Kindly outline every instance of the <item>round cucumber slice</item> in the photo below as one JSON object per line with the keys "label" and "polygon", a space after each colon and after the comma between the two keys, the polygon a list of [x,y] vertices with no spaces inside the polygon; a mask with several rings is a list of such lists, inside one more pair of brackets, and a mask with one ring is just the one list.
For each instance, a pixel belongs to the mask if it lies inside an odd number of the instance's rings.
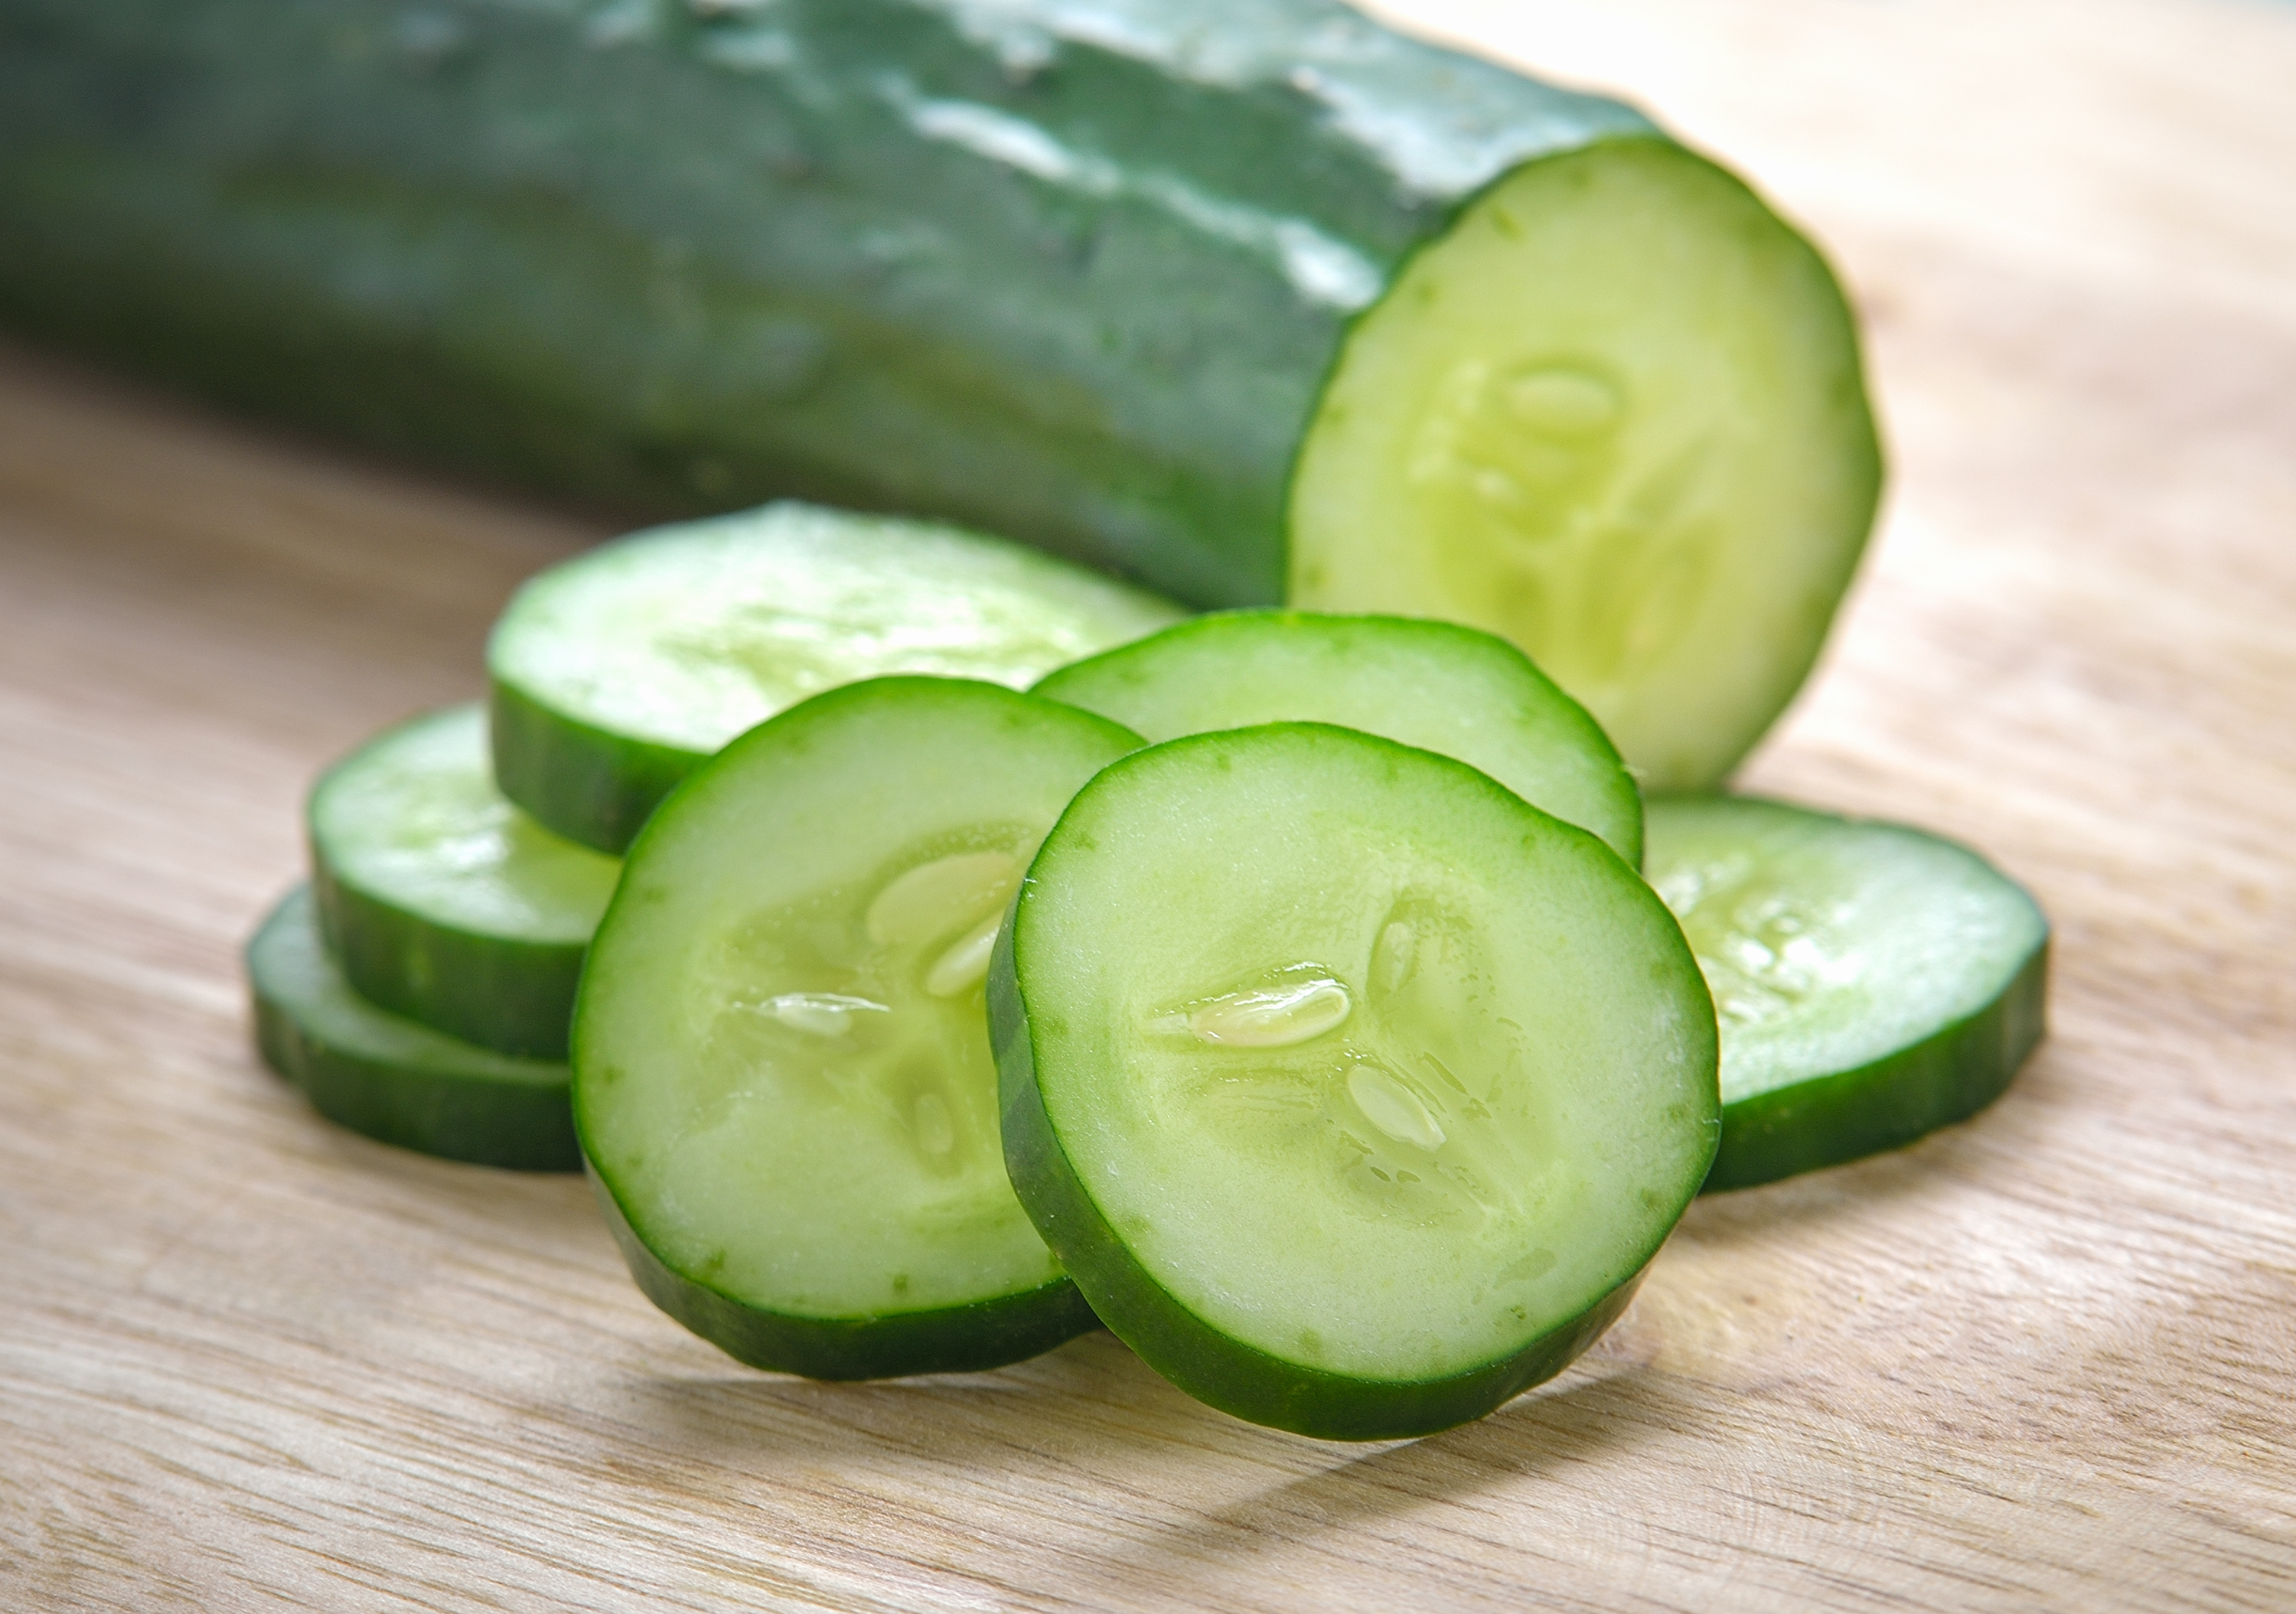
{"label": "round cucumber slice", "polygon": [[1478,1416],[1561,1369],[1606,1328],[1707,1173],[1718,1129],[1715,1027],[1708,995],[1677,926],[1645,885],[1595,837],[1538,811],[1464,764],[1336,726],[1279,725],[1177,739],[1111,765],[1081,791],[1036,856],[992,967],[989,1012],[1001,1068],[1006,1162],[1021,1202],[1103,1323],[1183,1389],[1247,1420],[1335,1439],[1416,1435]]}
{"label": "round cucumber slice", "polygon": [[250,985],[258,1048],[267,1064],[306,1092],[321,1115],[381,1142],[451,1159],[522,1170],[571,1171],[582,1164],[569,1106],[569,1069],[564,1064],[500,1055],[390,1013],[357,995],[325,950],[310,889],[299,885],[275,907],[247,946],[244,962]]}
{"label": "round cucumber slice", "polygon": [[1348,335],[1296,462],[1290,506],[1290,603],[1316,610],[1379,610],[1461,620],[1509,637],[1593,712],[1648,789],[1706,789],[1725,776],[1788,701],[1809,669],[1862,548],[1878,496],[1881,461],[1849,312],[1823,260],[1740,182],[1701,158],[1655,137],[1611,139],[1515,168],[1468,206],[1454,226],[1417,254]]}
{"label": "round cucumber slice", "polygon": [[953,528],[784,502],[742,514],[654,529],[597,548],[532,578],[513,598],[489,640],[495,770],[503,792],[556,832],[608,853],[621,853],[650,812],[682,777],[737,734],[810,694],[874,676],[909,673],[979,679],[1022,689],[1054,667],[1164,627],[1185,613],[1162,598],[1033,550]]}
{"label": "round cucumber slice", "polygon": [[563,1062],[575,989],[585,950],[619,873],[619,861],[546,832],[494,788],[484,708],[472,704],[421,717],[377,738],[328,770],[312,791],[308,811],[319,917],[327,944],[355,991],[383,1008],[496,1052]]}
{"label": "round cucumber slice", "polygon": [[1982,1109],[2002,1092],[2044,1033],[2048,923],[2030,896],[1968,849],[1906,826],[1841,818],[1754,798],[1654,799],[1649,806],[1648,879],[1680,920],[1713,994],[1721,1031],[1722,1143],[1707,1188],[1745,1187],[1898,1146]]}
{"label": "round cucumber slice", "polygon": [[1468,762],[1546,812],[1595,833],[1632,865],[1640,863],[1643,815],[1639,791],[1600,725],[1514,647],[1496,636],[1453,624],[1404,618],[1237,610],[1194,619],[1055,671],[1036,684],[1034,692],[1097,712],[1157,742],[1191,733],[1284,721],[1316,721],[1357,729]]}
{"label": "round cucumber slice", "polygon": [[1037,842],[1080,784],[1138,738],[1093,715],[981,682],[900,676],[868,681],[812,698],[743,736],[690,779],[642,832],[591,951],[574,1021],[575,1110],[585,1149],[641,1286],[673,1316],[744,1362],[826,1380],[986,1368],[1037,1353],[1095,1323],[1014,1198],[1001,1158],[982,988],[994,936]]}

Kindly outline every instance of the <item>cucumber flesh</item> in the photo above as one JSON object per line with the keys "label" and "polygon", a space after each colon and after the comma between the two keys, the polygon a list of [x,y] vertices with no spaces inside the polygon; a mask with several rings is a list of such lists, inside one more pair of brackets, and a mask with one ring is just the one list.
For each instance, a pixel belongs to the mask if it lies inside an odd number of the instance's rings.
{"label": "cucumber flesh", "polygon": [[1751,1185],[1898,1146],[1980,1110],[2002,1092],[2044,1033],[2048,925],[2031,897],[1965,848],[1903,825],[1840,818],[1756,798],[1659,799],[1650,803],[1648,878],[1678,917],[1713,993],[1720,1025],[1724,1138],[1707,1186],[1715,1190]]}
{"label": "cucumber flesh", "polygon": [[812,698],[741,738],[692,778],[636,843],[586,965],[574,1025],[575,1104],[583,1143],[642,1285],[677,1319],[750,1364],[827,1379],[983,1368],[1037,1352],[1093,1325],[1091,1316],[1013,1197],[1001,1158],[982,984],[1004,908],[1042,835],[1084,780],[1139,741],[1095,716],[981,682],[905,677],[872,680]]}
{"label": "cucumber flesh", "polygon": [[1542,809],[1595,833],[1630,864],[1639,864],[1642,829],[1640,794],[1611,744],[1591,717],[1513,646],[1492,635],[1451,624],[1388,617],[1240,610],[1198,618],[1055,671],[1036,685],[1034,692],[1097,712],[1156,742],[1194,733],[1285,721],[1314,721],[1353,728],[1466,761]]}
{"label": "cucumber flesh", "polygon": [[304,1090],[319,1111],[332,1120],[379,1141],[450,1159],[525,1170],[569,1171],[581,1167],[569,1102],[570,1073],[565,1064],[501,1055],[387,1012],[357,995],[327,954],[309,888],[299,886],[275,907],[247,946],[244,962],[252,994],[257,1045],[266,1064]]}
{"label": "cucumber flesh", "polygon": [[508,801],[492,783],[485,709],[474,703],[427,715],[381,735],[330,769],[314,788],[308,809],[318,908],[326,942],[355,991],[381,1007],[499,1053],[562,1061],[582,955],[619,873],[619,861],[553,834]]}
{"label": "cucumber flesh", "polygon": [[649,531],[586,553],[528,582],[501,617],[488,648],[495,691],[495,766],[502,791],[545,825],[585,845],[617,854],[676,781],[737,734],[812,693],[873,676],[906,673],[980,679],[1021,689],[1056,666],[1166,626],[1185,613],[1165,599],[1021,546],[947,527],[784,503],[742,514]]}
{"label": "cucumber flesh", "polygon": [[1713,1012],[1680,930],[1645,885],[1592,835],[1544,815],[1464,764],[1338,727],[1283,724],[1173,740],[1110,766],[1070,806],[1033,863],[993,966],[989,1007],[1002,1075],[1006,1162],[1020,1198],[1102,1321],[1189,1393],[1244,1418],[1330,1438],[1418,1434],[1479,1415],[1562,1368],[1606,1325],[1706,1175],[1718,1129]]}
{"label": "cucumber flesh", "polygon": [[1722,779],[1789,700],[1811,666],[1861,550],[1879,493],[1880,459],[1849,313],[1819,256],[1739,182],[1691,152],[1657,139],[1628,136],[1526,165],[1496,183],[1403,267],[1387,296],[1350,331],[1300,449],[1291,496],[1290,603],[1316,610],[1380,610],[1460,620],[1511,638],[1593,713],[1649,789],[1702,790]]}

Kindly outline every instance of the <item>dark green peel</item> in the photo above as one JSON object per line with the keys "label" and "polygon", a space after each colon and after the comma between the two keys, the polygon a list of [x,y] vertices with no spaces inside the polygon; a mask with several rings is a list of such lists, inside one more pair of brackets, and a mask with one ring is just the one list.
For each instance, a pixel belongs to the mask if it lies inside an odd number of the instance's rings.
{"label": "dark green peel", "polygon": [[250,943],[244,958],[252,995],[257,1045],[268,1065],[305,1091],[321,1115],[381,1142],[451,1159],[523,1170],[572,1171],[582,1166],[569,1102],[567,1066],[496,1054],[386,1012],[356,995],[325,953],[308,888],[299,887],[281,902]]}

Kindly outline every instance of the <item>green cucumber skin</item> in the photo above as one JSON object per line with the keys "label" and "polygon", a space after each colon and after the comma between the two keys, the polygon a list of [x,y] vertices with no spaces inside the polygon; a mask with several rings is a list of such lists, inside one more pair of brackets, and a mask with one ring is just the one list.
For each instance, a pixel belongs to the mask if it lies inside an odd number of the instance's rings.
{"label": "green cucumber skin", "polygon": [[1720,1147],[1702,1192],[1751,1187],[1904,1146],[1940,1127],[1970,1118],[2002,1094],[2045,1034],[2049,946],[2044,940],[2000,996],[1981,1011],[1866,1066],[1773,1090],[1724,1106]]}
{"label": "green cucumber skin", "polygon": [[491,684],[489,722],[496,788],[554,833],[615,856],[625,853],[656,807],[708,756],[615,733],[560,714],[499,677]]}
{"label": "green cucumber skin", "polygon": [[688,514],[789,496],[947,516],[1137,576],[1201,606],[1282,602],[1287,478],[1330,369],[1356,315],[1494,179],[1521,163],[1623,139],[1669,144],[1638,111],[1400,37],[1328,0],[1066,0],[987,7],[973,0],[783,0],[773,7],[447,0],[417,13],[390,0],[0,1],[0,320],[257,411],[448,466],[646,513]]}
{"label": "green cucumber skin", "polygon": [[[449,1160],[525,1171],[569,1172],[582,1168],[571,1110],[569,1076],[528,1082],[490,1081],[450,1069],[429,1070],[376,1061],[336,1042],[299,1020],[288,1005],[265,990],[250,968],[252,1015],[257,1050],[269,1068],[302,1090],[325,1118],[378,1141]],[[290,898],[263,928],[289,922]],[[263,933],[248,948],[250,958]]]}
{"label": "green cucumber skin", "polygon": [[570,1017],[586,946],[531,942],[480,935],[433,922],[381,900],[346,881],[314,848],[312,886],[326,944],[355,990],[379,1007],[483,1047],[510,1055],[563,1063],[569,1056]]}
{"label": "green cucumber skin", "polygon": [[991,1045],[998,1068],[1002,1136],[1008,1170],[1039,1233],[1092,1301],[1100,1322],[1177,1386],[1205,1404],[1246,1421],[1318,1438],[1357,1442],[1427,1435],[1480,1417],[1568,1367],[1624,1313],[1649,1267],[1640,1268],[1587,1308],[1515,1354],[1464,1374],[1432,1381],[1379,1386],[1278,1361],[1210,1327],[1156,1282],[1126,1249],[1079,1180],[1044,1108],[1014,962],[1013,917],[1009,913],[993,954],[988,992]]}
{"label": "green cucumber skin", "polygon": [[865,1318],[819,1319],[785,1315],[747,1305],[672,1271],[644,1245],[602,1176],[593,1168],[588,1175],[611,1230],[640,1290],[669,1317],[746,1365],[826,1381],[849,1381],[989,1370],[1029,1358],[1101,1326],[1071,1282],[1064,1278],[1033,1290],[971,1306]]}

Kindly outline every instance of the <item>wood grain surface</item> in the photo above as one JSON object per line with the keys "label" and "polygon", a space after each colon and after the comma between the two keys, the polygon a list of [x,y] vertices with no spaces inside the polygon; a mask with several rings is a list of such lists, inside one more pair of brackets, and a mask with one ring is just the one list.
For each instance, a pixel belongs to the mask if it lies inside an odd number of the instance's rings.
{"label": "wood grain surface", "polygon": [[477,691],[485,627],[516,581],[602,528],[269,437],[21,353],[0,358],[0,1608],[10,1610],[1268,1610],[2289,1609],[2296,1597],[2296,8],[2210,0],[1624,0],[1583,4],[1450,0],[1412,8],[1422,25],[1645,101],[1815,225],[1866,307],[1897,473],[1885,528],[1821,674],[1744,782],[1808,801],[1902,817],[1970,840],[2034,889],[2059,926],[2054,1037],[1995,1110],[1898,1155],[1695,1206],[1621,1326],[1566,1377],[1472,1427],[1391,1447],[1327,1446],[1243,1426],[1189,1403],[1103,1335],[999,1373],[838,1389],[742,1371],[652,1310],[628,1282],[582,1185],[435,1163],[332,1129],[250,1057],[236,948],[299,864],[299,799],[315,769],[390,719]]}

